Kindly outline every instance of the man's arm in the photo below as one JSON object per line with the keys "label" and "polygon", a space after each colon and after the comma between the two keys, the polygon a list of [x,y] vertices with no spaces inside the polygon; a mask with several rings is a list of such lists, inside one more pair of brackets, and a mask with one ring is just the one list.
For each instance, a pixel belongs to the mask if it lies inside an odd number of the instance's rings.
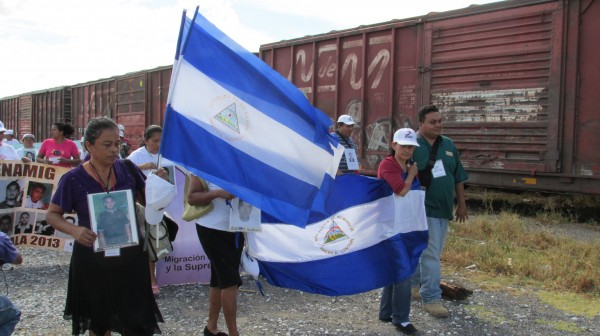
{"label": "man's arm", "polygon": [[455,184],[455,191],[457,198],[458,204],[455,213],[455,221],[462,222],[463,222],[468,219],[465,194],[464,188],[464,184],[465,183],[461,182]]}

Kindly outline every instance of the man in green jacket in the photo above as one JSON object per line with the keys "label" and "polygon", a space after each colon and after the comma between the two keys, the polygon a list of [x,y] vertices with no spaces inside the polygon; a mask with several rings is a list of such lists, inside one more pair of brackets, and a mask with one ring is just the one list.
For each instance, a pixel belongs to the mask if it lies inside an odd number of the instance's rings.
{"label": "man in green jacket", "polygon": [[[418,112],[419,124],[417,139],[420,146],[415,149],[413,157],[420,171],[419,175],[422,183],[427,179],[422,177],[422,171],[427,169],[429,158],[436,141],[440,141],[435,158],[430,164],[431,168],[430,183],[427,187],[425,203],[429,234],[428,246],[421,256],[419,266],[413,277],[413,288],[420,286],[420,296],[423,300],[424,308],[430,315],[437,317],[448,317],[448,310],[442,305],[440,288],[441,274],[440,258],[447,234],[449,220],[453,219],[463,223],[468,217],[464,189],[464,183],[467,179],[467,175],[460,161],[459,153],[451,139],[441,135],[442,129],[442,117],[436,105],[427,105],[420,108]],[[453,212],[455,195],[458,201],[455,213]]]}

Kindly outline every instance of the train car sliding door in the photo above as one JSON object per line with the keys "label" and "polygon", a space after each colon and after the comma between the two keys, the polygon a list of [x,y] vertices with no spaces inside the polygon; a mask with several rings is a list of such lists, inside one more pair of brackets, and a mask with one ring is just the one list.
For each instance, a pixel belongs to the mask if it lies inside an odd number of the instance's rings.
{"label": "train car sliding door", "polygon": [[[486,178],[488,184],[495,171],[512,171],[530,174],[560,172],[560,107],[562,66],[561,62],[563,19],[563,9],[559,1],[509,8],[467,16],[430,18],[425,27],[424,60],[428,70],[424,75],[423,95],[441,108],[444,119],[444,132],[453,138],[459,148],[463,162],[470,172],[470,182],[476,184]],[[524,179],[516,182],[527,184],[528,180]]]}

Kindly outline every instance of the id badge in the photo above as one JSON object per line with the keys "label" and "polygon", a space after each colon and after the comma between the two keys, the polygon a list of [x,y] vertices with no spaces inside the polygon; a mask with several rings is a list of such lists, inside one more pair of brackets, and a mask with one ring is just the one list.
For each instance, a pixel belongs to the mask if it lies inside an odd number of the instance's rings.
{"label": "id badge", "polygon": [[353,148],[345,148],[344,153],[346,160],[348,168],[348,170],[359,170],[359,165],[355,149]]}
{"label": "id badge", "polygon": [[436,178],[446,176],[445,170],[444,167],[442,160],[437,160],[433,168],[432,169],[432,174],[433,178]]}

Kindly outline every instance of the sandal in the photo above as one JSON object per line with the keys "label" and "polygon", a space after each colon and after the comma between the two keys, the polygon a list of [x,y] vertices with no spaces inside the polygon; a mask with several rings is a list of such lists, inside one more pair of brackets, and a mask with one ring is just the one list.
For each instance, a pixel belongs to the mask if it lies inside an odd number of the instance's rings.
{"label": "sandal", "polygon": [[160,289],[158,285],[153,285],[152,287],[152,291],[155,296],[160,294]]}
{"label": "sandal", "polygon": [[229,335],[223,332],[217,332],[216,334],[211,332],[208,328],[207,326],[206,326],[203,332],[203,335],[206,336],[227,336]]}

